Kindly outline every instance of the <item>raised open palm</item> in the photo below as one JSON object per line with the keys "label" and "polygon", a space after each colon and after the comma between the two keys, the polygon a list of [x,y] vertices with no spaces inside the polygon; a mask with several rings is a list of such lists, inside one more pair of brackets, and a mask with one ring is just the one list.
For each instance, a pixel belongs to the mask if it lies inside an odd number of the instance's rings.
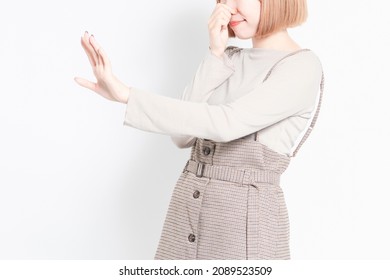
{"label": "raised open palm", "polygon": [[110,100],[119,102],[123,103],[127,103],[129,91],[129,87],[128,87],[120,81],[113,75],[110,61],[101,46],[98,44],[93,35],[89,36],[87,30],[81,38],[81,44],[85,51],[92,67],[92,69],[97,81],[96,83],[89,81],[83,78],[77,77],[74,78],[77,83],[82,86],[89,89]]}

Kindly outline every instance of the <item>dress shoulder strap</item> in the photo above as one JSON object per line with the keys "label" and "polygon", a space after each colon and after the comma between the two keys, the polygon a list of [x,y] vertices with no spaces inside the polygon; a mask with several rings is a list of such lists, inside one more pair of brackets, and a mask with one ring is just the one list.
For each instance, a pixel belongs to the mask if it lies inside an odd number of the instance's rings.
{"label": "dress shoulder strap", "polygon": [[300,142],[294,151],[291,157],[295,157],[298,151],[302,145],[306,140],[314,127],[315,124],[318,116],[322,100],[323,91],[324,87],[324,74],[322,71],[322,76],[320,86],[320,94],[318,103],[316,111],[311,123]]}
{"label": "dress shoulder strap", "polygon": [[267,80],[274,68],[283,60],[288,57],[296,54],[300,52],[306,51],[310,51],[310,49],[299,49],[301,50],[294,51],[290,53],[289,53],[280,59],[274,64],[265,77],[263,81],[263,82]]}
{"label": "dress shoulder strap", "polygon": [[[294,151],[292,155],[288,157],[295,157],[298,151],[302,145],[306,140],[310,134],[316,122],[319,113],[322,100],[323,91],[324,87],[324,74],[322,71],[322,76],[320,86],[320,94],[318,104],[313,118],[310,125]],[[295,51],[286,55],[276,62],[269,71],[265,77],[263,81],[263,82],[267,80],[273,70],[277,65],[280,62],[284,59],[297,53],[304,51],[310,51],[310,49],[301,49],[296,51]],[[256,131],[255,136],[255,140],[257,140],[258,136]]]}
{"label": "dress shoulder strap", "polygon": [[236,46],[230,45],[229,46],[225,48],[225,52],[228,56],[230,58],[232,57],[234,53],[239,52],[243,49]]}

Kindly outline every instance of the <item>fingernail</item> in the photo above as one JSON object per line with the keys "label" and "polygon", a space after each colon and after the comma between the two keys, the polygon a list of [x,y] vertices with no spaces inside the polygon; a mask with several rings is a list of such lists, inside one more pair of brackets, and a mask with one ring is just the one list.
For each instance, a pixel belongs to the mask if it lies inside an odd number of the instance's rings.
{"label": "fingernail", "polygon": [[86,31],[84,32],[88,34],[88,31]]}

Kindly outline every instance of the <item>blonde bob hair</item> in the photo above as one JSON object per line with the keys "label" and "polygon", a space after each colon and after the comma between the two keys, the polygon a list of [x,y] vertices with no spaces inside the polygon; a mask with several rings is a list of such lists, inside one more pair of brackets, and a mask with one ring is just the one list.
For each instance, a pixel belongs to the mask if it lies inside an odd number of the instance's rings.
{"label": "blonde bob hair", "polygon": [[[273,33],[280,30],[300,25],[305,22],[308,16],[307,5],[306,0],[260,0],[260,19],[258,28],[255,37],[259,38],[264,37]],[[229,37],[236,37],[234,32],[228,24],[228,31]],[[216,0],[217,4],[222,0]]]}

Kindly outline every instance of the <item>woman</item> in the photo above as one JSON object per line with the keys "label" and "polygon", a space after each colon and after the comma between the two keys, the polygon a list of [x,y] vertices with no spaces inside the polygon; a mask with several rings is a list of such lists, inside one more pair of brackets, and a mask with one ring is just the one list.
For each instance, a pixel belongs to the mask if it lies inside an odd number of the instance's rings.
{"label": "woman", "polygon": [[[85,33],[81,41],[93,68],[97,83],[75,77],[76,82],[108,99],[126,104],[125,125],[147,131],[169,135],[179,148],[191,148],[191,154],[174,188],[156,253],[154,259],[290,259],[289,238],[289,218],[279,177],[288,167],[290,158],[294,156],[313,128],[320,107],[324,80],[321,62],[313,51],[301,48],[289,35],[285,29],[304,23],[307,16],[306,0],[229,0],[222,2],[218,0],[208,22],[209,38],[209,48],[193,79],[185,89],[181,100],[151,93],[124,85],[112,74],[109,59],[92,35]],[[229,36],[244,39],[252,38],[253,48],[226,47]]]}

